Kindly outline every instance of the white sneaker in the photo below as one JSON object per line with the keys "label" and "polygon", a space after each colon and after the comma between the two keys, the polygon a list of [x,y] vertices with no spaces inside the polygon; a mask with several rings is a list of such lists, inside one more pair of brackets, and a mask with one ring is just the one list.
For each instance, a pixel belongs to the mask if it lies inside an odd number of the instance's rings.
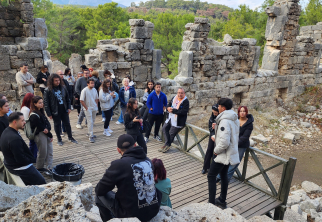
{"label": "white sneaker", "polygon": [[102,122],[105,122],[106,120],[106,118],[102,118]]}
{"label": "white sneaker", "polygon": [[107,130],[105,134],[107,136],[111,136],[111,135]]}
{"label": "white sneaker", "polygon": [[81,129],[82,129],[82,127],[79,123],[78,125],[77,123],[76,128]]}
{"label": "white sneaker", "polygon": [[144,138],[145,142],[147,143],[149,140],[149,138],[145,137]]}
{"label": "white sneaker", "polygon": [[104,129],[103,134],[104,135],[106,135],[107,131],[107,129]]}
{"label": "white sneaker", "polygon": [[73,105],[71,105],[71,110],[74,110]]}
{"label": "white sneaker", "polygon": [[115,123],[119,125],[121,124],[123,124],[118,121]]}
{"label": "white sneaker", "polygon": [[113,132],[110,128],[109,126],[107,130],[110,134],[111,133]]}

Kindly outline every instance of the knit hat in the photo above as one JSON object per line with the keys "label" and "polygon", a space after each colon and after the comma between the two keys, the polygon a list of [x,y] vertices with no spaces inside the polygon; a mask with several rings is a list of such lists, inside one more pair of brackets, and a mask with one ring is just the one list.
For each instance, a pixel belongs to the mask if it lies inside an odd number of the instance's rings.
{"label": "knit hat", "polygon": [[219,112],[218,108],[218,104],[216,104],[212,106],[212,110]]}
{"label": "knit hat", "polygon": [[135,142],[132,136],[128,134],[124,134],[118,137],[117,146],[120,149],[127,149],[134,145],[135,143]]}

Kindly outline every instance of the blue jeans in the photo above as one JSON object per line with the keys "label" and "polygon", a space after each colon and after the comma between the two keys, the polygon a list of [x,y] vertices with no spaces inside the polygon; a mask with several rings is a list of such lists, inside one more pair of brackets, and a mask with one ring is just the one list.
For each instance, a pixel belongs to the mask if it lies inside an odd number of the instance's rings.
{"label": "blue jeans", "polygon": [[29,144],[29,148],[35,158],[36,159],[37,159],[37,155],[38,149],[36,144],[34,140],[30,140]]}
{"label": "blue jeans", "polygon": [[121,124],[122,123],[124,122],[123,118],[123,114],[121,109],[121,113],[120,116],[118,120]]}
{"label": "blue jeans", "polygon": [[[236,169],[238,168],[239,164],[235,164],[237,165],[230,165],[228,171],[228,180],[229,182],[232,177]],[[241,161],[247,148],[238,148],[239,156],[240,161]],[[216,178],[220,180],[221,178],[219,174]]]}

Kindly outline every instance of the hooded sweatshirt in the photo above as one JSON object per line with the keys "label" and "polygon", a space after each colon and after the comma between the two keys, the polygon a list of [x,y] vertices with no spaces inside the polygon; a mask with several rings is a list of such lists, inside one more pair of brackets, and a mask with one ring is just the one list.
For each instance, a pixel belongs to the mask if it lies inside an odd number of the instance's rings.
{"label": "hooded sweatshirt", "polygon": [[251,134],[253,130],[253,125],[254,119],[252,115],[248,113],[246,117],[249,119],[240,127],[239,138],[238,147],[241,148],[248,148],[250,145],[249,139]]}
{"label": "hooded sweatshirt", "polygon": [[110,166],[106,171],[103,177],[97,185],[95,191],[97,196],[103,196],[108,192],[113,190],[116,185],[117,191],[115,197],[115,218],[121,218],[136,217],[141,221],[148,221],[158,214],[161,201],[161,193],[155,187],[152,161],[145,155],[142,147],[137,146],[129,149],[124,152],[121,159],[113,161]]}
{"label": "hooded sweatshirt", "polygon": [[235,165],[240,163],[238,150],[239,130],[240,125],[237,114],[232,110],[225,110],[217,116],[216,121],[216,125],[215,129],[216,135],[215,140],[216,146],[214,151],[217,155],[214,160],[216,163],[220,163],[226,165],[230,164],[231,165]]}

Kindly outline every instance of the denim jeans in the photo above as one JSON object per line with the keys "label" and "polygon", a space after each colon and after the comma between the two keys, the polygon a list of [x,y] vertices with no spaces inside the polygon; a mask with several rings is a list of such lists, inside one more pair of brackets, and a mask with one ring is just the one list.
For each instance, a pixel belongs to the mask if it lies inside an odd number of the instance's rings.
{"label": "denim jeans", "polygon": [[102,221],[108,221],[114,218],[115,206],[115,194],[113,191],[109,191],[105,196],[96,196],[95,198],[95,202],[99,210]]}
{"label": "denim jeans", "polygon": [[[229,182],[232,177],[236,169],[238,168],[239,164],[235,164],[237,165],[230,165],[228,171],[228,180]],[[241,161],[247,148],[238,148],[239,156],[240,161]],[[217,178],[220,179],[221,179],[220,175],[218,175]]]}

